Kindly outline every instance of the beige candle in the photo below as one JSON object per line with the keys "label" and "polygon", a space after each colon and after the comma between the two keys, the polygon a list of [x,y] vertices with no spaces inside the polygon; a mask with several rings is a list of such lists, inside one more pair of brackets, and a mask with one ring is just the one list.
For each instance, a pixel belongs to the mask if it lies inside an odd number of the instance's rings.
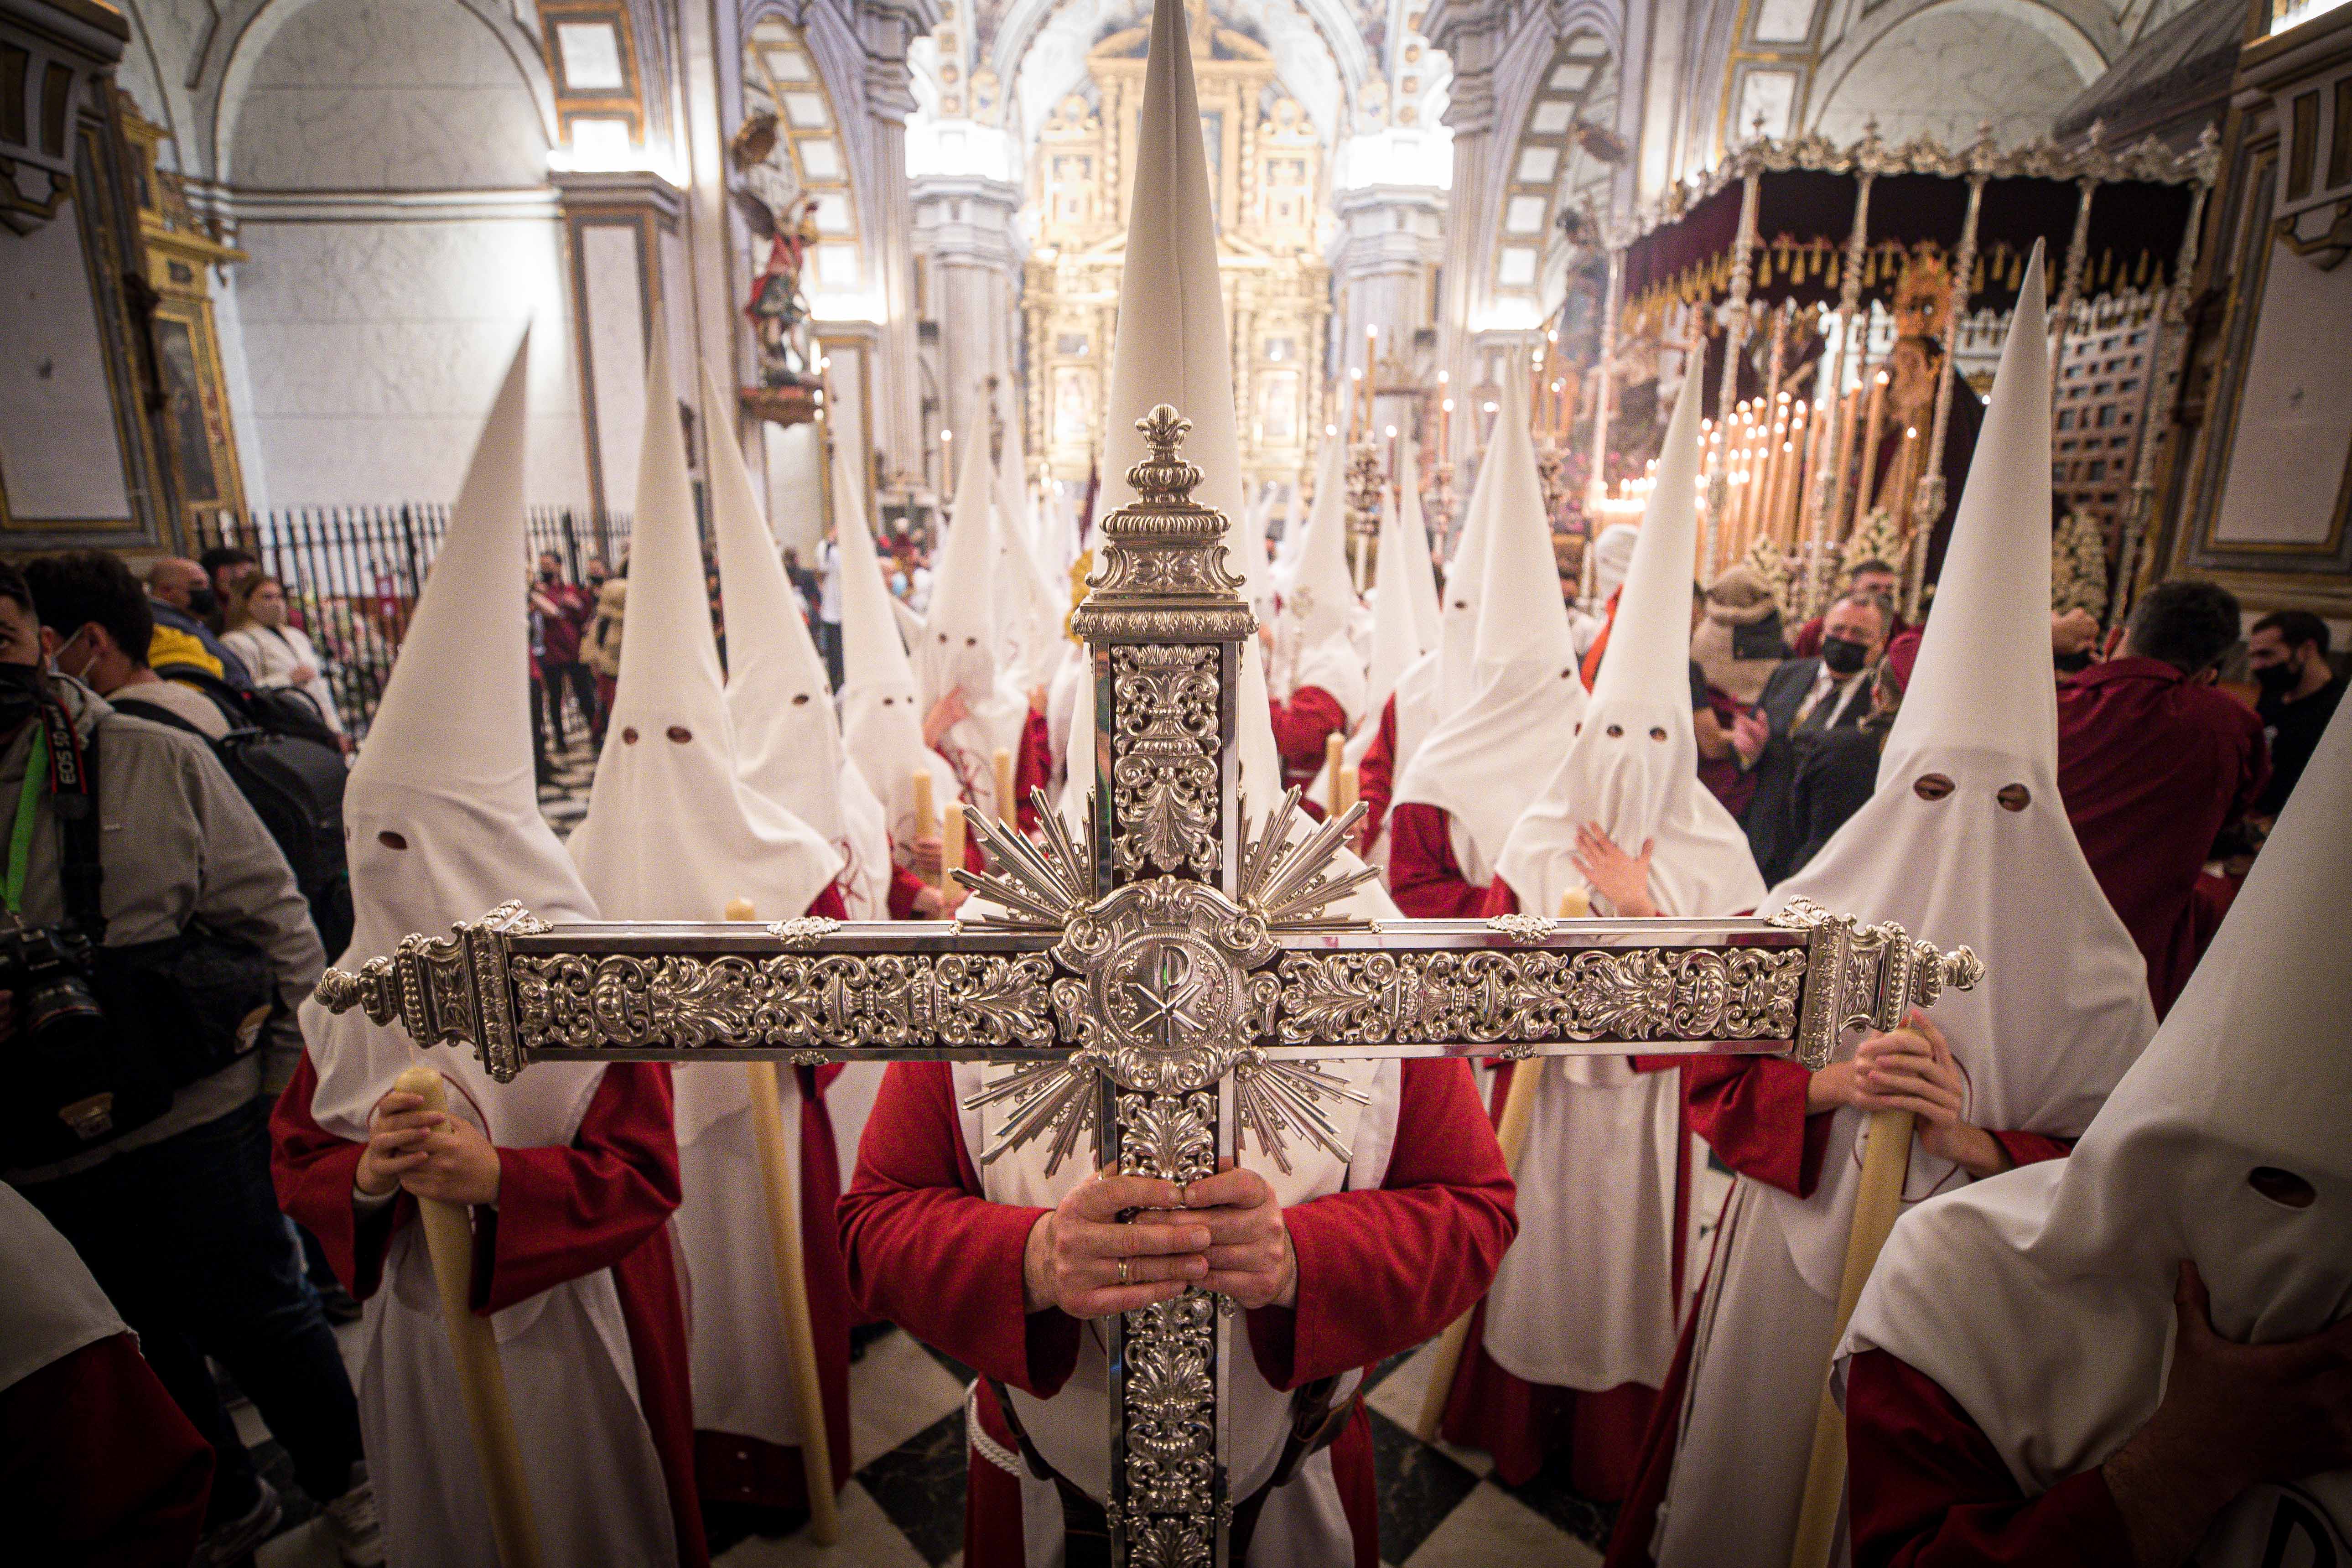
{"label": "beige candle", "polygon": [[1015,798],[1014,768],[1013,754],[1008,749],[1000,747],[993,751],[993,765],[997,819],[1003,824],[1012,826],[1016,821],[1017,802]]}
{"label": "beige candle", "polygon": [[1887,373],[1880,370],[1872,379],[1863,438],[1862,470],[1853,515],[1856,527],[1870,514],[1875,491],[1878,450],[1883,433],[1885,392],[1889,380]]}
{"label": "beige candle", "polygon": [[955,886],[952,872],[965,865],[966,819],[961,803],[951,805],[942,819],[942,848],[940,889],[944,895]]}
{"label": "beige candle", "polygon": [[928,769],[915,769],[909,773],[912,788],[915,834],[919,838],[930,835],[934,830],[935,815],[933,803],[931,776]]}

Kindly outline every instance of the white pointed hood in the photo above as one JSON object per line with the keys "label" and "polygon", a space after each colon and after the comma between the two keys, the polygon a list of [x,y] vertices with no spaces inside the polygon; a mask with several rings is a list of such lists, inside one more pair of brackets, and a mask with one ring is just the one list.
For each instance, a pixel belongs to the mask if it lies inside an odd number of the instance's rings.
{"label": "white pointed hood", "polygon": [[665,336],[656,333],[647,372],[646,427],[632,541],[629,611],[617,685],[587,814],[568,846],[588,886],[609,918],[654,921],[718,921],[730,900],[747,899],[767,921],[799,916],[837,875],[842,862],[824,839],[780,803],[743,784],[718,659]]}
{"label": "white pointed hood", "polygon": [[1266,544],[1268,526],[1274,502],[1270,492],[1261,495],[1248,510],[1247,524],[1242,533],[1240,553],[1230,564],[1244,577],[1244,595],[1262,624],[1272,624],[1278,607]]}
{"label": "white pointed hood", "polygon": [[[349,778],[342,805],[355,920],[351,945],[334,962],[345,970],[391,952],[409,933],[440,934],[512,899],[551,923],[597,920],[598,911],[572,863],[540,813],[530,756],[525,487],[528,336],[506,373],[450,514],[446,530],[375,716]],[[343,1139],[365,1140],[369,1114],[400,1072],[420,1063],[436,1067],[453,1086],[453,1107],[482,1125],[493,1142],[513,1148],[568,1145],[603,1075],[603,1066],[544,1063],[504,1085],[494,1082],[468,1050],[420,1050],[398,1026],[376,1026],[357,1010],[336,1016],[310,999],[299,1015],[318,1081],[310,1110],[321,1127]]]}
{"label": "white pointed hood", "polygon": [[[1867,923],[1890,920],[1945,948],[1968,943],[1986,963],[1987,978],[1970,992],[1947,995],[1934,1015],[1969,1079],[1969,1121],[1987,1127],[2077,1136],[2155,1030],[2140,953],[2089,870],[2058,790],[2054,689],[2047,655],[2050,402],[2042,270],[2038,257],[2029,267],[1955,522],[1937,601],[1880,767],[1875,793],[1801,872],[1771,891],[1765,914],[1801,896]],[[1820,1189],[1805,1202],[1769,1190],[1799,1270],[1823,1297],[1835,1299],[1850,1224],[1864,1114],[1849,1107],[1835,1113]],[[1908,1199],[1965,1184],[1965,1173],[1914,1146]]]}
{"label": "white pointed hood", "polygon": [[1296,577],[1284,594],[1282,613],[1276,627],[1281,675],[1276,684],[1286,700],[1308,686],[1323,689],[1339,702],[1351,728],[1364,714],[1367,705],[1366,671],[1349,632],[1360,607],[1345,550],[1348,521],[1345,444],[1334,439],[1326,443],[1318,472],[1316,497],[1307,518]]}
{"label": "white pointed hood", "polygon": [[1003,644],[1012,651],[1007,668],[1011,685],[1024,696],[1035,687],[1050,685],[1071,647],[1061,626],[1066,609],[1042,561],[1020,436],[1020,419],[1007,419],[1003,446],[996,471],[996,580],[1005,587]]}
{"label": "white pointed hood", "polygon": [[[1846,1349],[1883,1347],[1941,1384],[1981,1427],[2028,1496],[2105,1461],[2146,1422],[2165,1386],[2178,1261],[2194,1261],[2210,1292],[2214,1327],[2227,1339],[2260,1344],[2306,1337],[2352,1312],[2352,1053],[2345,1050],[2345,1019],[2352,1014],[2352,931],[2342,919],[2343,891],[2352,884],[2352,706],[2337,710],[2216,937],[2152,1042],[2113,1090],[2071,1156],[2007,1173],[1907,1215],[1896,1226],[1855,1312]],[[2286,1511],[2279,1488],[2257,1487],[2222,1512],[2195,1561],[2225,1568],[2287,1560],[2264,1552]],[[2331,1521],[2337,1548],[2352,1531],[2352,1471],[2297,1481],[2291,1507]],[[2301,1208],[2249,1184],[2263,1167],[2299,1178],[2316,1196]]]}
{"label": "white pointed hood", "polygon": [[1605,605],[1609,598],[1622,584],[1629,569],[1639,531],[1632,525],[1621,522],[1604,527],[1593,542],[1593,596],[1596,605]]}
{"label": "white pointed hood", "polygon": [[895,605],[883,578],[861,489],[844,449],[836,448],[833,467],[835,530],[841,583],[844,680],[839,696],[844,742],[850,757],[884,807],[894,857],[908,856],[915,835],[912,773],[922,769],[931,773],[935,807],[944,809],[958,796],[953,769],[925,744],[914,673],[899,632]]}
{"label": "white pointed hood", "polygon": [[987,816],[998,815],[993,755],[1001,748],[1017,758],[1027,711],[1026,700],[1002,660],[1008,648],[1003,623],[1020,614],[1020,584],[1001,572],[993,503],[996,478],[983,439],[973,439],[963,459],[951,521],[935,558],[929,605],[913,646],[920,713],[927,714],[951,692],[961,694],[968,714],[941,733],[937,749],[959,775],[956,792]]}
{"label": "white pointed hood", "polygon": [[[1370,660],[1367,671],[1366,711],[1377,715],[1404,670],[1433,645],[1424,643],[1417,616],[1410,578],[1413,563],[1393,498],[1384,496],[1373,593]],[[1425,551],[1421,557],[1423,577],[1428,577]]]}
{"label": "white pointed hood", "polygon": [[[863,918],[887,900],[887,845],[878,804],[846,756],[826,672],[804,621],[801,600],[784,574],[730,423],[714,416],[710,439],[710,508],[727,616],[729,657],[725,693],[741,778],[750,788],[776,801],[824,838],[845,863],[840,888],[854,917]],[[705,367],[705,405],[716,413],[730,406]]]}
{"label": "white pointed hood", "polygon": [[1566,890],[1591,889],[1571,858],[1579,826],[1595,820],[1629,856],[1652,841],[1651,890],[1663,913],[1689,917],[1730,915],[1753,907],[1766,891],[1742,829],[1699,780],[1688,675],[1690,589],[1696,533],[1694,482],[1699,457],[1698,399],[1695,393],[1679,400],[1663,447],[1658,478],[1630,562],[1612,639],[1575,739],[1501,852],[1496,868],[1532,912],[1553,913]]}
{"label": "white pointed hood", "polygon": [[[1425,517],[1420,495],[1421,469],[1416,444],[1407,442],[1402,458],[1402,494],[1397,510],[1400,538],[1411,565],[1402,574],[1411,599],[1417,635],[1423,649],[1435,647],[1439,636],[1440,607]],[[1382,580],[1387,581],[1385,564]]]}
{"label": "white pointed hood", "polygon": [[[1123,261],[1117,338],[1112,363],[1097,517],[1136,501],[1126,475],[1149,454],[1137,425],[1156,404],[1168,403],[1192,422],[1183,454],[1204,473],[1193,500],[1227,518],[1229,549],[1245,579],[1250,574],[1240,535],[1243,492],[1232,368],[1217,257],[1215,225],[1181,0],[1155,0],[1146,66],[1132,207]],[[1282,773],[1272,733],[1267,682],[1256,639],[1244,645],[1237,707],[1243,794],[1252,810],[1263,816],[1279,803]],[[1089,773],[1093,743],[1090,704],[1080,703],[1071,742],[1072,772]]]}
{"label": "white pointed hood", "polygon": [[1454,820],[1454,856],[1468,880],[1486,882],[1514,826],[1569,747],[1586,706],[1565,605],[1561,597],[1522,394],[1514,384],[1507,396],[1477,487],[1487,511],[1475,629],[1471,699],[1444,711],[1397,781],[1394,803],[1436,805]]}

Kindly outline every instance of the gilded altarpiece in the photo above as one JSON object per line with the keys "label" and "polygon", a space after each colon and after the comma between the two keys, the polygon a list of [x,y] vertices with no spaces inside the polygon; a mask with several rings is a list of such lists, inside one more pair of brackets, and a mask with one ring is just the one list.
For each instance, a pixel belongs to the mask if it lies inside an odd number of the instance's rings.
{"label": "gilded altarpiece", "polygon": [[[1196,7],[1190,29],[1230,340],[1244,483],[1294,479],[1307,466],[1324,415],[1321,366],[1329,313],[1329,269],[1318,254],[1327,201],[1323,143],[1303,107],[1283,90],[1267,47],[1246,35],[1204,17]],[[1030,198],[1039,228],[1025,268],[1024,310],[1028,346],[1027,444],[1059,479],[1083,481],[1103,443],[1106,398],[1140,121],[1148,29],[1139,26],[1106,37],[1087,56],[1088,91],[1067,97],[1045,120],[1031,163]]]}

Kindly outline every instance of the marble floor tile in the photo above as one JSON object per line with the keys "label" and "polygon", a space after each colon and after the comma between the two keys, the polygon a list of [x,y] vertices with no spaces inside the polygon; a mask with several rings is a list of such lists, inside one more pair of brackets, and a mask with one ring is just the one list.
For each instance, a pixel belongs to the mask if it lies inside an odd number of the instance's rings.
{"label": "marble floor tile", "polygon": [[1414,1438],[1403,1426],[1375,1411],[1370,1415],[1379,1500],[1379,1530],[1383,1555],[1392,1562],[1405,1562],[1481,1481],[1476,1475],[1439,1450]]}
{"label": "marble floor tile", "polygon": [[963,1405],[964,1387],[927,1349],[904,1331],[893,1331],[868,1343],[862,1357],[850,1365],[852,1469],[861,1469]]}
{"label": "marble floor tile", "polygon": [[856,1478],[926,1563],[935,1568],[961,1551],[963,1541],[964,1502],[967,1460],[963,1411],[960,1407],[858,1470]]}
{"label": "marble floor tile", "polygon": [[1480,1484],[1403,1560],[1402,1568],[1494,1568],[1504,1563],[1513,1568],[1597,1568],[1601,1556],[1590,1546],[1563,1533],[1549,1520],[1490,1484]]}
{"label": "marble floor tile", "polygon": [[[1409,1433],[1419,1417],[1436,1355],[1436,1341],[1431,1341],[1406,1355],[1372,1386],[1365,1400],[1370,1409],[1389,1418]],[[1481,1450],[1459,1447],[1441,1440],[1432,1446],[1478,1478],[1486,1476],[1492,1469],[1492,1458]]]}
{"label": "marble floor tile", "polygon": [[892,1521],[864,1486],[854,1479],[840,1494],[841,1539],[832,1547],[817,1547],[803,1529],[780,1540],[751,1536],[714,1558],[715,1568],[817,1568],[821,1565],[839,1565],[843,1568],[933,1568]]}

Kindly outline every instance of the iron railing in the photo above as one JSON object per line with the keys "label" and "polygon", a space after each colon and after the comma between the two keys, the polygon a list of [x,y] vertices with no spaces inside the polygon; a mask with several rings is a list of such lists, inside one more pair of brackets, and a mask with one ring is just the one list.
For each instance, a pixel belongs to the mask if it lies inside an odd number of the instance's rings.
{"label": "iron railing", "polygon": [[[250,551],[285,588],[290,621],[305,629],[318,648],[339,710],[354,738],[362,734],[373,715],[421,590],[446,533],[449,508],[443,502],[285,508],[240,515],[224,510],[197,525],[194,550],[227,543]],[[550,551],[561,558],[568,580],[582,584],[592,558],[615,564],[625,553],[631,528],[627,515],[569,507],[543,506],[530,509],[526,521],[531,558]]]}

